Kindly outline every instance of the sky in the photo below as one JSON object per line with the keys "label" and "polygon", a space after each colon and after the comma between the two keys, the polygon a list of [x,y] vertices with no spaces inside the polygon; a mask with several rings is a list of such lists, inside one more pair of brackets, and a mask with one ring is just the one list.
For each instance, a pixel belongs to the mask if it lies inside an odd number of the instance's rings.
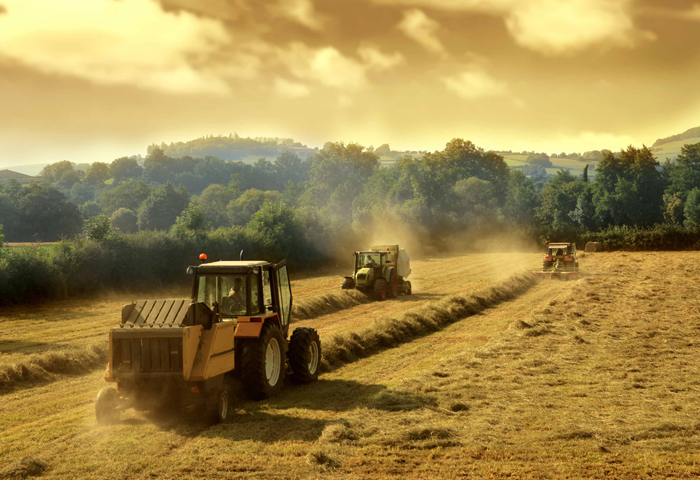
{"label": "sky", "polygon": [[357,142],[366,146],[387,143],[395,150],[439,150],[453,138],[465,138],[486,149],[558,153],[640,146],[700,125],[700,2],[669,0],[19,0],[0,0],[0,167],[67,160],[79,163],[110,160],[126,155],[145,154],[147,145],[235,132],[242,136],[290,137],[309,146],[322,146],[325,141]]}

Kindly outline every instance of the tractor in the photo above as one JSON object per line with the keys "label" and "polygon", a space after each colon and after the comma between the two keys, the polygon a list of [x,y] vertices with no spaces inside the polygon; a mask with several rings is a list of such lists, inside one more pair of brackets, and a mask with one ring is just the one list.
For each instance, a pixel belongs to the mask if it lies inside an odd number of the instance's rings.
{"label": "tractor", "polygon": [[570,277],[575,277],[579,275],[579,265],[577,259],[576,243],[561,242],[553,243],[547,242],[547,252],[543,260],[543,267],[541,272],[534,272],[552,277],[560,277],[567,280]]}
{"label": "tractor", "polygon": [[369,251],[354,252],[354,275],[345,277],[341,289],[356,289],[378,300],[382,301],[388,298],[394,298],[401,294],[411,295],[412,291],[411,283],[406,279],[411,272],[408,253],[397,245],[375,245],[370,247]]}
{"label": "tractor", "polygon": [[[104,377],[106,381],[116,383],[116,388],[103,388],[97,396],[95,408],[98,424],[116,423],[124,409],[153,410],[169,405],[194,410],[211,423],[224,422],[230,413],[229,384],[238,384],[245,395],[253,399],[264,399],[280,393],[287,373],[294,383],[306,383],[318,379],[322,345],[315,329],[298,327],[288,339],[292,301],[291,286],[285,261],[275,264],[264,261],[218,261],[188,267],[186,272],[194,277],[191,298],[182,300],[142,300],[124,306],[121,313],[121,324],[109,331],[109,362]],[[206,260],[206,255],[202,254],[199,259]]]}

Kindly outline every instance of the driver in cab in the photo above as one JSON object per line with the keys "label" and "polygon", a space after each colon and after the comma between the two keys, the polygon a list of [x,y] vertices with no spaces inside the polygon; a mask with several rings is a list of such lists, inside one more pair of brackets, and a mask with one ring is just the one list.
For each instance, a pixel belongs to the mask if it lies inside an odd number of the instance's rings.
{"label": "driver in cab", "polygon": [[243,282],[241,278],[235,278],[233,288],[228,292],[228,297],[233,299],[236,302],[245,302],[246,298],[243,289]]}

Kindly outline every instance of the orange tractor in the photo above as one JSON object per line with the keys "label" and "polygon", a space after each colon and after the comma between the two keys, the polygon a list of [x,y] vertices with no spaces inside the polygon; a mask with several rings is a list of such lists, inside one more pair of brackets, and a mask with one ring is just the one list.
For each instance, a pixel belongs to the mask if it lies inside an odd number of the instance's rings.
{"label": "orange tractor", "polygon": [[544,257],[542,271],[533,273],[554,277],[558,277],[564,279],[579,277],[579,264],[577,258],[576,244],[567,242],[547,242],[547,252]]}

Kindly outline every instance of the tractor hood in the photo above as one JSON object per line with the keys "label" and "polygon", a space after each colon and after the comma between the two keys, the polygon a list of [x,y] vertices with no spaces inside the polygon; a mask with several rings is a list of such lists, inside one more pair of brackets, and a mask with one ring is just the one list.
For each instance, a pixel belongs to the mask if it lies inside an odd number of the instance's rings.
{"label": "tractor hood", "polygon": [[374,273],[372,268],[362,268],[357,270],[355,281],[356,285],[365,285],[371,283],[372,278]]}

